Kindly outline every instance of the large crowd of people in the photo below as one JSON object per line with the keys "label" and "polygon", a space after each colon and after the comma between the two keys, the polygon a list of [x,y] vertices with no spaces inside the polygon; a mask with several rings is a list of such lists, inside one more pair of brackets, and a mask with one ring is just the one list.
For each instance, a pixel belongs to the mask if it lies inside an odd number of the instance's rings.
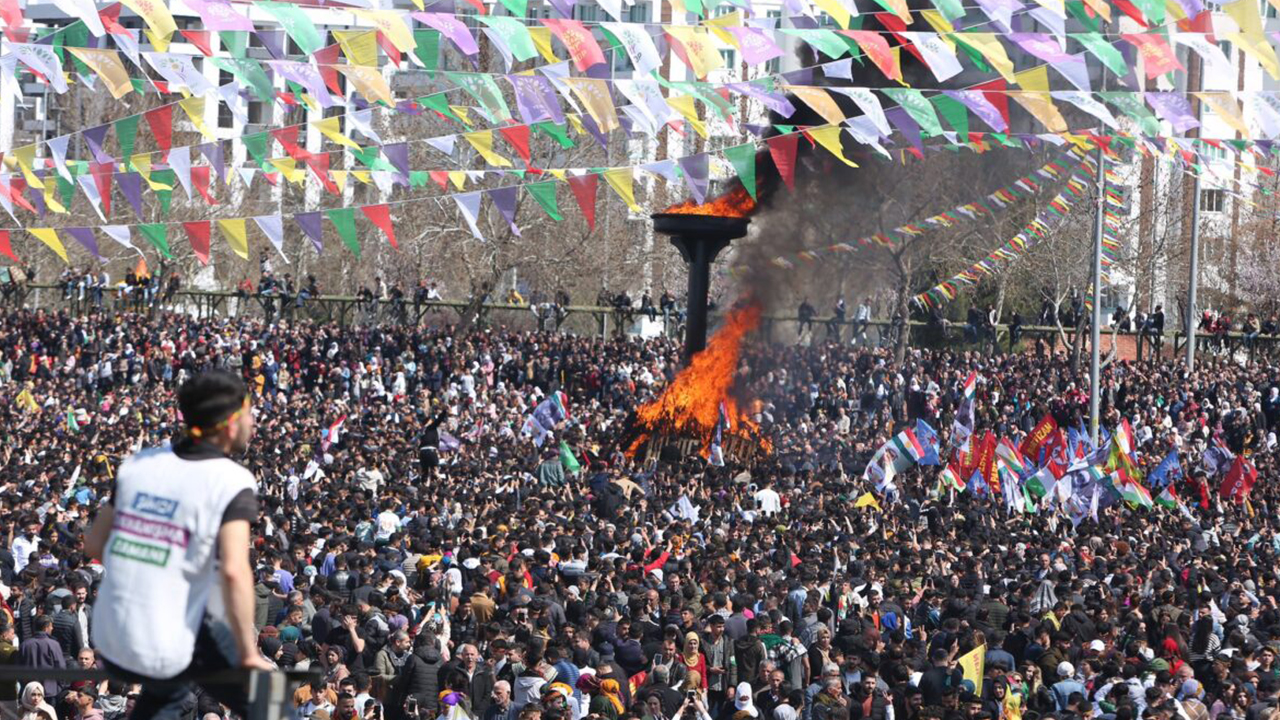
{"label": "large crowd of people", "polygon": [[[661,392],[679,370],[680,346],[669,339],[591,338],[544,332],[387,326],[346,330],[311,323],[19,310],[0,315],[0,582],[0,666],[97,667],[91,616],[103,569],[85,554],[84,535],[124,459],[181,433],[174,392],[187,378],[217,367],[245,378],[258,433],[242,461],[260,483],[250,551],[256,574],[258,649],[275,666],[319,671],[291,697],[298,717],[328,720],[1276,720],[1280,689],[1276,434],[1280,393],[1275,367],[1210,358],[1190,373],[1176,363],[1114,363],[1103,372],[1102,424],[1131,427],[1137,467],[1148,474],[1176,447],[1185,470],[1172,484],[1184,504],[1171,510],[1114,503],[1076,519],[1047,499],[1037,513],[1010,513],[1000,497],[939,487],[940,466],[919,466],[897,476],[892,493],[879,492],[863,471],[875,451],[918,419],[936,429],[946,450],[970,374],[977,374],[974,429],[1019,443],[1048,414],[1063,428],[1077,428],[1088,413],[1087,378],[1066,357],[911,350],[900,364],[885,350],[836,342],[791,347],[751,341],[744,349],[737,386],[772,450],[711,465],[699,454],[656,462],[622,452],[634,409]],[[138,688],[115,681],[0,683],[0,715],[21,720],[116,720],[130,712]],[[1249,460],[1259,474],[1247,496],[1223,497],[1221,468],[1201,458],[1220,445]],[[538,445],[525,429],[540,402],[565,397],[564,413]],[[188,717],[213,720],[226,713],[210,696],[194,695]]]}

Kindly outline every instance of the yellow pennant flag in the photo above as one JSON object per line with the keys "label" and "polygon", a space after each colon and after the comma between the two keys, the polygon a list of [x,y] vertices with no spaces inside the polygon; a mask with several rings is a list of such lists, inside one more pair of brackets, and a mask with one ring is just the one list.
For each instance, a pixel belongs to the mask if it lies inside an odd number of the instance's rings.
{"label": "yellow pennant flag", "polygon": [[[162,38],[169,38],[177,29],[175,21],[164,0],[122,0],[123,4],[143,18],[155,36]],[[151,39],[154,43],[155,37]]]}
{"label": "yellow pennant flag", "polygon": [[1018,86],[1027,91],[1036,92],[1049,92],[1050,86],[1049,87],[1048,65],[1041,65],[1019,72],[1015,74],[1015,80]]}
{"label": "yellow pennant flag", "polygon": [[1068,132],[1068,125],[1054,104],[1048,92],[1009,92],[1008,94],[1039,121],[1049,132],[1058,133]]}
{"label": "yellow pennant flag", "polygon": [[951,22],[937,10],[920,10],[919,14],[935,31],[945,43],[954,50],[955,46],[953,41],[947,35],[956,31]]}
{"label": "yellow pennant flag", "polygon": [[416,48],[416,43],[402,13],[394,10],[378,10],[352,9],[353,14],[368,20],[402,53],[412,53]]}
{"label": "yellow pennant flag", "polygon": [[214,136],[205,123],[204,119],[205,109],[205,98],[202,96],[194,96],[178,102],[180,108],[185,112],[195,128],[204,137],[212,139]]}
{"label": "yellow pennant flag", "polygon": [[546,62],[553,64],[559,62],[559,58],[554,54],[552,46],[552,34],[549,28],[541,26],[532,26],[528,28],[535,47]]}
{"label": "yellow pennant flag", "polygon": [[1238,0],[1222,5],[1222,10],[1235,20],[1240,29],[1239,33],[1226,33],[1227,37],[1237,42],[1245,53],[1256,59],[1273,79],[1280,79],[1280,61],[1264,34],[1258,4],[1246,0]]}
{"label": "yellow pennant flag", "polygon": [[[1186,11],[1174,0],[1165,0],[1166,14],[1175,21],[1179,21],[1187,19]],[[1274,6],[1277,0],[1270,0],[1271,4]]]}
{"label": "yellow pennant flag", "polygon": [[664,26],[667,33],[683,48],[685,57],[698,80],[704,80],[709,72],[723,67],[723,59],[714,44],[707,29],[700,26],[672,26]]}
{"label": "yellow pennant flag", "polygon": [[44,184],[40,178],[36,176],[33,170],[33,166],[35,155],[37,149],[35,145],[31,144],[13,149],[12,153],[19,165],[28,185],[37,189],[44,189]]}
{"label": "yellow pennant flag", "polygon": [[843,153],[841,134],[841,127],[837,125],[812,128],[807,131],[810,136],[831,153],[847,165],[855,168],[859,167],[856,163],[846,157]]}
{"label": "yellow pennant flag", "polygon": [[345,191],[349,172],[344,170],[332,170],[331,174],[336,185],[341,193]]}
{"label": "yellow pennant flag", "polygon": [[894,14],[909,26],[913,21],[906,0],[886,0],[886,3]]}
{"label": "yellow pennant flag", "polygon": [[377,31],[373,30],[356,31],[352,30],[334,30],[333,33],[346,57],[351,64],[363,66],[377,66]]}
{"label": "yellow pennant flag", "polygon": [[360,146],[355,142],[341,133],[340,125],[341,121],[341,117],[335,116],[313,124],[323,135],[338,144],[347,147],[358,149]]}
{"label": "yellow pennant flag", "polygon": [[567,77],[562,80],[567,84],[582,103],[596,124],[599,131],[608,134],[620,126],[615,107],[606,81],[598,78],[574,77]]}
{"label": "yellow pennant flag", "polygon": [[450,105],[449,108],[467,127],[471,127],[472,124],[469,115],[469,108],[464,106]]}
{"label": "yellow pennant flag", "polygon": [[385,78],[376,67],[354,66],[348,65],[346,66],[338,66],[338,70],[351,81],[358,91],[368,100],[382,102],[391,108],[396,105],[390,89]]}
{"label": "yellow pennant flag", "polygon": [[881,512],[882,508],[875,496],[871,492],[867,492],[857,498],[853,508],[872,507]]}
{"label": "yellow pennant flag", "polygon": [[[815,4],[824,12],[832,17],[841,29],[848,29],[850,19],[852,16],[847,7],[839,0],[814,0]],[[896,15],[900,5],[905,8],[905,3],[892,1],[890,3]],[[911,21],[909,15],[906,20],[909,25]]]}
{"label": "yellow pennant flag", "polygon": [[1085,0],[1085,4],[1090,8],[1102,16],[1106,21],[1110,22],[1112,17],[1110,5],[1106,0]]}
{"label": "yellow pennant flag", "polygon": [[706,20],[704,24],[723,42],[734,47],[738,47],[739,43],[733,33],[729,32],[726,28],[742,26],[741,12],[738,9],[715,18]]}
{"label": "yellow pennant flag", "polygon": [[297,167],[297,163],[296,159],[290,157],[288,158],[275,158],[269,160],[270,164],[278,170],[284,177],[288,181],[295,184],[301,184],[305,179],[305,171]]}
{"label": "yellow pennant flag", "polygon": [[44,190],[44,200],[47,207],[51,210],[56,213],[64,214],[68,212],[66,208],[60,203],[56,192],[55,183],[46,183]]}
{"label": "yellow pennant flag", "polygon": [[954,34],[952,39],[958,40],[978,51],[1000,74],[1006,81],[1012,83],[1016,82],[1014,74],[1014,67],[1000,41],[994,33],[967,32]]}
{"label": "yellow pennant flag", "polygon": [[554,177],[562,181],[567,181],[567,174],[565,169],[548,169],[547,171]]}
{"label": "yellow pennant flag", "polygon": [[450,180],[457,190],[462,190],[465,188],[465,184],[467,177],[465,171],[451,171],[447,174]]}
{"label": "yellow pennant flag", "polygon": [[631,211],[639,213],[642,209],[636,202],[634,197],[632,168],[628,167],[621,167],[607,170],[601,173],[608,184],[623,200]]}
{"label": "yellow pennant flag", "polygon": [[67,264],[68,260],[65,248],[59,238],[55,229],[51,228],[29,228],[28,231],[34,236],[51,249]]}
{"label": "yellow pennant flag", "polygon": [[494,137],[491,129],[462,134],[464,138],[473,146],[489,165],[501,167],[511,167],[512,163],[506,158],[493,150]]}
{"label": "yellow pennant flag", "polygon": [[565,115],[566,116],[575,133],[579,135],[586,134],[586,131],[583,125],[579,114],[575,113]]}
{"label": "yellow pennant flag", "polygon": [[845,119],[845,115],[827,91],[819,87],[807,86],[783,85],[784,89],[795,94],[830,124],[839,125]]}
{"label": "yellow pennant flag", "polygon": [[970,681],[974,686],[974,694],[981,697],[985,668],[985,662],[986,644],[974,648],[956,661],[962,672],[963,680]]}
{"label": "yellow pennant flag", "polygon": [[698,117],[695,105],[695,100],[692,96],[686,95],[682,95],[667,98],[667,104],[678,112],[702,138],[708,137],[708,130],[704,122]]}
{"label": "yellow pennant flag", "polygon": [[151,176],[152,168],[152,163],[149,152],[135,155],[130,158],[130,163],[135,169],[145,180],[153,191],[165,191],[174,190],[171,185],[154,181]]}
{"label": "yellow pennant flag", "polygon": [[[171,43],[172,35],[159,35],[152,30],[144,28],[143,32],[151,43],[156,52],[167,52]],[[184,88],[183,93],[187,92]]]}
{"label": "yellow pennant flag", "polygon": [[357,170],[351,171],[351,175],[364,185],[372,185],[373,183],[370,171],[366,170]]}
{"label": "yellow pennant flag", "polygon": [[1217,114],[1243,137],[1250,137],[1250,131],[1242,116],[1238,100],[1229,93],[1224,91],[1206,91],[1193,93],[1202,101],[1206,103]]}
{"label": "yellow pennant flag", "polygon": [[245,260],[249,259],[247,240],[246,219],[242,218],[235,219],[221,219],[217,221],[219,229],[235,254]]}
{"label": "yellow pennant flag", "polygon": [[101,78],[106,85],[113,98],[119,100],[134,89],[127,72],[116,51],[74,47],[66,47],[74,56],[83,62]]}

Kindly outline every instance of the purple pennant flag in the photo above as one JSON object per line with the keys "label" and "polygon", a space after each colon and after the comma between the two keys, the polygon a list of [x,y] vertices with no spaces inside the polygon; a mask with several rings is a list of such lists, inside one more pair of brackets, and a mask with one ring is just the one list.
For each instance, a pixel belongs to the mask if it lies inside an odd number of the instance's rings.
{"label": "purple pennant flag", "polygon": [[451,15],[433,12],[413,12],[412,17],[441,32],[465,55],[474,56],[480,52],[475,39],[466,25],[461,22]]}
{"label": "purple pennant flag", "polygon": [[396,109],[401,114],[413,116],[421,116],[424,112],[424,108],[415,102],[410,100],[402,100],[397,102]]}
{"label": "purple pennant flag", "polygon": [[1007,130],[1008,126],[999,110],[987,100],[983,93],[979,91],[943,91],[943,94],[962,103],[996,132],[1001,133]]}
{"label": "purple pennant flag", "polygon": [[1056,38],[1046,33],[1011,33],[1006,36],[1011,39],[1021,48],[1028,53],[1048,63],[1054,63],[1061,62],[1070,58],[1070,54],[1063,51]]}
{"label": "purple pennant flag", "polygon": [[885,110],[886,117],[920,153],[924,150],[921,137],[920,127],[912,117],[902,107],[893,107]]}
{"label": "purple pennant flag", "polygon": [[608,144],[608,138],[606,134],[600,131],[598,126],[592,117],[588,114],[584,114],[580,118],[585,129],[593,136],[603,149],[607,148]]}
{"label": "purple pennant flag", "polygon": [[1024,8],[1023,4],[1017,0],[977,0],[978,5],[986,15],[994,21],[1003,32],[1008,33],[1012,30],[1010,26],[1013,15]]}
{"label": "purple pennant flag", "polygon": [[221,0],[188,0],[187,5],[196,11],[203,21],[205,28],[214,31],[254,31],[254,26],[250,20],[233,9],[230,4]]}
{"label": "purple pennant flag", "polygon": [[785,73],[782,76],[788,84],[797,85],[812,85],[814,77],[814,68],[808,67]]}
{"label": "purple pennant flag", "polygon": [[83,227],[77,227],[75,228],[67,228],[65,231],[90,252],[94,257],[100,261],[106,261],[101,255],[93,232],[91,228]]}
{"label": "purple pennant flag", "polygon": [[45,217],[47,210],[43,195],[43,191],[33,186],[28,186],[27,193],[30,198],[32,204],[41,218]]}
{"label": "purple pennant flag", "polygon": [[491,200],[503,216],[507,220],[514,235],[521,236],[521,232],[515,221],[516,205],[519,186],[509,186],[496,188],[486,191]]}
{"label": "purple pennant flag", "polygon": [[300,213],[295,215],[296,222],[306,235],[310,238],[318,255],[322,252],[322,227],[321,214],[318,212]]}
{"label": "purple pennant flag", "polygon": [[546,77],[539,75],[520,76],[509,74],[506,78],[513,88],[516,98],[518,110],[524,124],[529,125],[549,120],[558,125],[563,125],[565,121],[554,87]]}
{"label": "purple pennant flag", "polygon": [[137,173],[133,172],[115,173],[115,179],[121,190],[139,218],[143,217],[142,200],[142,177]]}
{"label": "purple pennant flag", "polygon": [[223,148],[220,142],[203,143],[198,148],[207,161],[213,166],[216,176],[216,181],[221,184],[224,180],[224,176],[225,168]]}
{"label": "purple pennant flag", "polygon": [[103,146],[106,134],[110,128],[109,124],[96,127],[84,130],[82,134],[95,158],[98,163],[114,163],[114,158],[103,151]]}
{"label": "purple pennant flag", "polygon": [[749,82],[727,83],[726,88],[734,92],[739,93],[760,101],[771,110],[780,114],[785,118],[789,118],[795,113],[796,109],[792,103],[781,93],[768,92],[759,86]]}
{"label": "purple pennant flag", "polygon": [[572,18],[574,5],[576,4],[575,0],[550,0],[552,6],[559,14],[560,18]]}
{"label": "purple pennant flag", "polygon": [[285,58],[283,38],[283,31],[279,30],[254,30],[256,34],[273,59],[279,60]]}
{"label": "purple pennant flag", "polygon": [[771,33],[766,33],[758,28],[746,27],[731,27],[727,29],[738,41],[742,54],[742,60],[749,65],[755,65],[782,56],[783,52],[773,40]]}
{"label": "purple pennant flag", "polygon": [[1188,18],[1194,18],[1204,11],[1205,8],[1201,0],[1177,0],[1178,4],[1182,7]]}
{"label": "purple pennant flag", "polygon": [[408,186],[409,165],[409,150],[406,142],[401,142],[382,146],[382,150],[384,155],[397,171],[397,180],[400,184]]}
{"label": "purple pennant flag", "polygon": [[705,152],[695,155],[679,159],[679,164],[684,174],[685,180],[697,204],[703,204],[707,187],[709,183],[709,158]]}
{"label": "purple pennant flag", "polygon": [[1199,127],[1200,123],[1196,120],[1186,97],[1180,94],[1169,92],[1145,92],[1145,99],[1161,118],[1171,123],[1175,132],[1181,134],[1191,128]]}

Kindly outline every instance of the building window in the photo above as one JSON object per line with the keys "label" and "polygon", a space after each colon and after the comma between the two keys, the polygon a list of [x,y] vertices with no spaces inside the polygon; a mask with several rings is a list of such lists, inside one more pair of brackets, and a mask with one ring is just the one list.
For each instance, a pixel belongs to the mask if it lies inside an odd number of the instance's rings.
{"label": "building window", "polygon": [[1225,204],[1225,192],[1221,189],[1209,189],[1201,191],[1201,210],[1207,212],[1223,212]]}
{"label": "building window", "polygon": [[[1227,59],[1229,61],[1231,60],[1233,48],[1231,41],[1222,40],[1217,43],[1219,48]],[[1273,8],[1271,17],[1275,17]]]}
{"label": "building window", "polygon": [[637,2],[626,10],[625,17],[627,22],[646,23],[650,21],[650,6],[648,2]]}
{"label": "building window", "polygon": [[735,51],[731,49],[721,49],[719,52],[722,59],[722,62],[725,68],[732,71],[735,67]]}
{"label": "building window", "polygon": [[248,104],[247,113],[249,124],[258,125],[262,125],[266,123],[266,104],[260,101],[250,101]]}
{"label": "building window", "polygon": [[596,22],[600,20],[600,8],[594,4],[587,5],[583,4],[576,4],[573,8],[573,18],[585,22]]}

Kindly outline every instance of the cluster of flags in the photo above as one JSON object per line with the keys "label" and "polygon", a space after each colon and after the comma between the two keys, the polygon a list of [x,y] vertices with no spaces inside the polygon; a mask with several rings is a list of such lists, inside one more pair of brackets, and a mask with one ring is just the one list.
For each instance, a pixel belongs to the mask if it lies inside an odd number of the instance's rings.
{"label": "cluster of flags", "polygon": [[535,445],[540,448],[545,441],[547,436],[563,422],[571,418],[567,395],[561,391],[556,391],[540,402],[526,418],[521,429],[521,434],[532,438]]}

